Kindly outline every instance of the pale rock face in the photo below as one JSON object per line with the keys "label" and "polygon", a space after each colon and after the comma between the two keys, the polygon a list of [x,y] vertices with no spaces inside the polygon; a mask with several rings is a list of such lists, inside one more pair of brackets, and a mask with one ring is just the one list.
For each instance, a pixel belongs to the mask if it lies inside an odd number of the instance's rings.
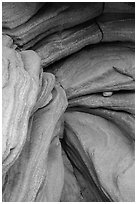
{"label": "pale rock face", "polygon": [[135,202],[135,130],[134,126],[135,114],[135,61],[134,52],[135,30],[134,20],[135,6],[131,3],[106,3],[96,2],[88,4],[82,3],[75,4],[69,3],[17,2],[2,2],[2,45],[3,49],[2,56],[2,162],[3,202],[101,202]]}
{"label": "pale rock face", "polygon": [[3,155],[3,171],[7,171],[12,162],[17,158],[21,148],[25,141],[27,130],[29,117],[37,99],[37,96],[39,92],[40,71],[40,59],[34,51],[17,52],[14,48],[11,38],[7,36],[3,36],[3,49],[2,58],[3,62],[2,65],[2,123],[3,147],[2,151]]}
{"label": "pale rock face", "polygon": [[60,126],[60,121],[58,125],[58,121],[65,110],[67,106],[67,101],[66,96],[64,90],[58,86],[52,87],[53,91],[52,92],[52,101],[46,106],[36,111],[33,115],[30,120],[33,123],[29,123],[29,128],[26,141],[22,151],[19,157],[14,164],[7,173],[8,177],[8,181],[5,185],[3,196],[3,200],[7,202],[32,202],[36,201],[41,202],[49,202],[54,201],[59,202],[64,182],[64,168],[61,151],[61,145],[59,140]]}
{"label": "pale rock face", "polygon": [[[68,104],[65,92],[58,84],[55,84],[55,78],[53,74],[49,73],[42,73],[40,66],[40,59],[34,51],[29,51],[17,52],[13,47],[12,40],[8,37],[3,38],[3,62],[2,82],[3,89],[2,91],[3,113],[3,179],[4,186],[3,201],[59,201],[61,195],[64,182],[64,169],[61,151],[61,145],[59,139],[60,129],[61,122],[57,123],[64,112]],[[5,176],[9,177],[7,183]],[[55,173],[55,169],[58,176],[58,178]],[[44,183],[43,188],[40,187]]]}
{"label": "pale rock face", "polygon": [[[135,162],[134,155],[134,144],[127,139],[117,126],[107,120],[97,116],[85,113],[75,112],[70,113],[65,113],[65,122],[70,126],[77,136],[82,145],[82,146],[87,154],[93,162],[101,184],[114,201],[126,202],[130,200],[130,201],[134,201],[135,197],[134,187],[135,170],[134,166]],[[68,138],[72,136],[68,135]]]}

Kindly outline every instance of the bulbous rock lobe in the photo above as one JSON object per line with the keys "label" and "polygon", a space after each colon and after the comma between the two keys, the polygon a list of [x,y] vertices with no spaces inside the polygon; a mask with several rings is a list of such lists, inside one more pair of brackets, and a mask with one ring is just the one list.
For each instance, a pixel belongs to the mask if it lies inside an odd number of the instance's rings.
{"label": "bulbous rock lobe", "polygon": [[[31,118],[31,123],[29,123],[29,129],[27,139],[22,151],[19,157],[14,164],[7,173],[7,183],[5,183],[5,189],[3,193],[3,200],[13,202],[35,202],[59,201],[60,199],[64,181],[64,170],[61,152],[61,146],[59,140],[59,132],[57,124],[61,116],[64,112],[67,105],[67,101],[65,93],[63,89],[56,84],[55,87],[52,91],[52,99],[50,103],[39,109],[35,112]],[[58,176],[56,176],[56,171]],[[16,175],[18,176],[16,180]]]}
{"label": "bulbous rock lobe", "polygon": [[[97,174],[100,184],[111,197],[115,201],[124,201],[122,202],[130,201],[134,201],[135,197],[134,189],[135,189],[134,183],[135,173],[134,162],[135,164],[134,155],[134,143],[130,142],[124,135],[120,129],[116,127],[113,123],[98,116],[93,115],[85,113],[73,112],[65,113],[65,120],[66,140],[70,147],[73,146],[76,151],[75,153],[79,154],[84,159],[84,152],[91,161],[86,160],[86,164],[92,173],[91,165],[92,161]],[[84,151],[80,150],[79,142],[84,150]],[[75,159],[76,167],[78,161]],[[68,153],[72,154],[69,151],[71,150],[67,149]],[[93,180],[96,180],[95,176]]]}
{"label": "bulbous rock lobe", "polygon": [[40,59],[37,54],[33,51],[27,51],[22,53],[18,52],[13,48],[12,44],[12,40],[8,36],[3,36],[4,41],[3,46],[3,52],[2,83],[3,88],[2,91],[2,101],[3,105],[2,108],[2,124],[3,128],[2,132],[3,136],[3,172],[7,171],[9,167],[13,164],[14,160],[16,160],[21,150],[26,138],[29,117],[31,113],[32,109],[36,102],[39,91],[40,71],[41,73],[40,66]]}

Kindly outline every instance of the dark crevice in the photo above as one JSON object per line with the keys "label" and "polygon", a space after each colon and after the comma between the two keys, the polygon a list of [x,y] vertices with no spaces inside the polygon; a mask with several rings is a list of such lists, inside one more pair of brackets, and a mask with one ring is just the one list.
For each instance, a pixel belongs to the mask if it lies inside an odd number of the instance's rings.
{"label": "dark crevice", "polygon": [[95,19],[95,22],[99,29],[101,33],[102,37],[100,41],[100,44],[102,42],[104,38],[104,34],[103,31],[100,26],[98,22],[97,23],[97,19]]}
{"label": "dark crevice", "polygon": [[98,107],[92,108],[80,105],[81,106],[68,107],[70,106],[67,107],[66,112],[77,111],[82,112],[89,113],[89,109],[90,110],[94,112],[94,110],[108,110],[108,111],[120,113],[127,114],[134,118],[134,115],[126,111],[122,110],[116,110],[108,108],[100,107]]}
{"label": "dark crevice", "polygon": [[119,73],[126,76],[130,77],[134,82],[136,80],[131,76],[133,75],[128,75],[130,74],[123,71],[119,69],[121,68],[114,67],[113,65],[113,69]]}
{"label": "dark crevice", "polygon": [[[4,179],[4,184],[2,186],[2,192],[4,192],[6,188],[6,184],[8,184],[8,175],[7,173]],[[3,179],[3,178],[2,177],[2,179]]]}
{"label": "dark crevice", "polygon": [[[74,99],[83,98],[81,97],[86,97],[90,96],[95,95],[101,96],[105,98],[103,95],[103,92],[97,92],[93,93],[82,94],[79,96],[75,96],[72,98],[68,99],[68,101],[70,101]],[[106,92],[112,92],[112,96],[118,94],[131,94],[135,93],[135,90],[119,90],[115,91],[117,90],[113,91],[114,90],[110,91],[103,91]]]}
{"label": "dark crevice", "polygon": [[[103,192],[102,188],[97,176],[93,163],[90,158],[90,161],[91,167],[90,171],[92,171],[93,175],[93,178],[89,170],[87,166],[86,166],[84,162],[74,145],[65,141],[66,134],[64,131],[64,139],[62,141],[62,146],[65,152],[73,167],[74,168],[76,168],[85,179],[88,184],[89,182],[89,186],[91,191],[96,198],[97,202],[101,201],[105,201],[109,202],[112,201],[112,200],[108,194]],[[85,153],[84,157],[87,157]],[[77,138],[75,135],[75,138]],[[72,133],[75,134],[74,132]],[[88,161],[88,158],[87,159]],[[74,162],[75,161],[77,162]]]}

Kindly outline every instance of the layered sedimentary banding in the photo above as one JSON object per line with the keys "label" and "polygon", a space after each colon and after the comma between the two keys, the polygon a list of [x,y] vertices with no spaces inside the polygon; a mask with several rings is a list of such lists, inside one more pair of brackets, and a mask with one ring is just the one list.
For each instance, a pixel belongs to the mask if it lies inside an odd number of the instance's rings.
{"label": "layered sedimentary banding", "polygon": [[[61,194],[64,182],[64,170],[59,139],[57,123],[67,106],[67,102],[64,90],[60,87],[56,86],[52,93],[52,99],[50,103],[46,106],[38,110],[31,119],[31,125],[29,126],[29,130],[26,142],[20,155],[18,159],[9,171],[7,175],[7,181],[5,181],[5,190],[3,194],[3,200],[10,201],[27,202],[42,201],[59,201]],[[19,177],[16,180],[16,175]],[[56,174],[54,173],[56,168]],[[12,187],[14,182],[14,188]]]}
{"label": "layered sedimentary banding", "polygon": [[[96,173],[100,183],[100,187],[101,187],[111,196],[112,200],[117,201],[126,201],[130,200],[134,201],[134,170],[134,144],[130,142],[116,126],[112,123],[98,116],[94,116],[90,114],[77,112],[72,112],[68,113],[65,113],[65,119],[66,127],[65,125],[66,135],[66,143],[75,147],[74,149],[78,151],[80,156],[84,158],[81,154],[85,154],[80,151],[80,147],[78,146],[79,142],[84,150],[86,155],[92,160],[88,163],[88,158],[85,163],[90,169],[90,166],[93,161],[94,168],[91,168],[91,171],[94,175],[93,177],[95,182],[97,180],[95,174],[93,170],[95,168]],[[71,150],[66,148],[66,151],[71,155]],[[76,167],[78,161],[74,160]]]}
{"label": "layered sedimentary banding", "polygon": [[[58,3],[53,5],[51,2],[51,4],[47,3],[37,14],[24,24],[15,28],[11,30],[7,29],[3,29],[4,34],[7,34],[11,36],[14,40],[17,45],[22,46],[33,39],[35,39],[38,35],[44,34],[45,37],[52,33],[66,29],[87,21],[94,18],[102,13],[103,5],[102,3],[92,3],[94,4],[86,3],[87,4],[81,3],[76,4],[74,3]],[[39,36],[37,40],[40,40]],[[35,43],[37,42],[36,40]]]}
{"label": "layered sedimentary banding", "polygon": [[5,28],[12,29],[18,26],[19,26],[27,21],[39,10],[42,5],[43,7],[43,3],[41,3],[35,2],[37,3],[31,2],[33,3],[29,2],[3,2],[2,5],[2,26]]}
{"label": "layered sedimentary banding", "polygon": [[135,88],[134,74],[135,70],[134,59],[134,52],[131,48],[127,47],[123,47],[118,44],[104,44],[97,46],[90,46],[84,49],[62,61],[53,66],[49,67],[49,72],[51,68],[51,73],[55,74],[56,78],[65,90],[67,95],[68,99],[71,99],[83,95],[96,93],[101,92],[110,92],[122,90],[134,90]]}
{"label": "layered sedimentary banding", "polygon": [[[42,60],[42,66],[45,67],[54,62],[78,51],[84,47],[88,45],[95,44],[101,42],[119,42],[117,41],[126,42],[134,42],[135,40],[135,32],[134,27],[135,22],[133,16],[131,15],[117,14],[117,18],[116,18],[114,13],[110,14],[101,15],[99,18],[85,22],[84,23],[79,25],[72,28],[66,29],[60,32],[50,35],[45,38],[42,39],[31,48],[33,49],[38,53]],[[29,44],[23,45],[23,49],[26,49]]]}
{"label": "layered sedimentary banding", "polygon": [[[135,115],[135,93],[123,93],[111,92],[112,94],[111,96],[105,97],[104,97],[102,93],[96,94],[87,95],[72,99],[73,100],[69,100],[69,107],[73,107],[80,106],[90,108],[105,108],[111,110],[122,111]],[[107,91],[106,93],[108,93]]]}
{"label": "layered sedimentary banding", "polygon": [[[68,3],[14,2],[10,3],[3,3],[3,33],[8,34],[3,36],[3,65],[2,69],[3,107],[3,201],[10,202],[32,202],[87,201],[94,202],[135,201],[135,186],[134,182],[135,174],[134,146],[135,142],[135,67],[134,63],[135,19],[135,3]],[[28,51],[28,47],[35,51]],[[62,147],[65,152],[62,155]]]}
{"label": "layered sedimentary banding", "polygon": [[40,59],[37,54],[33,51],[28,51],[20,53],[9,47],[3,45],[3,57],[2,84],[3,88],[2,93],[2,101],[3,105],[2,109],[2,113],[3,121],[2,119],[3,127],[3,170],[9,168],[10,164],[17,158],[21,148],[25,141],[27,133],[28,123],[32,108],[35,104],[39,90],[39,86],[40,64]]}

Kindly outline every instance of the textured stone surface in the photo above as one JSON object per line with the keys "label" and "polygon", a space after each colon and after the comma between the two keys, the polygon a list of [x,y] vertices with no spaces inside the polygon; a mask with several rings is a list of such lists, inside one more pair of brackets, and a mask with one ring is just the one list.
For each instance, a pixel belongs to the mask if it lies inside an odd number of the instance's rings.
{"label": "textured stone surface", "polygon": [[3,48],[2,75],[2,135],[3,155],[2,168],[3,172],[2,179],[3,202],[118,202],[135,201],[135,77],[135,2],[84,2],[80,3],[68,2],[3,2],[2,19],[2,44]]}

